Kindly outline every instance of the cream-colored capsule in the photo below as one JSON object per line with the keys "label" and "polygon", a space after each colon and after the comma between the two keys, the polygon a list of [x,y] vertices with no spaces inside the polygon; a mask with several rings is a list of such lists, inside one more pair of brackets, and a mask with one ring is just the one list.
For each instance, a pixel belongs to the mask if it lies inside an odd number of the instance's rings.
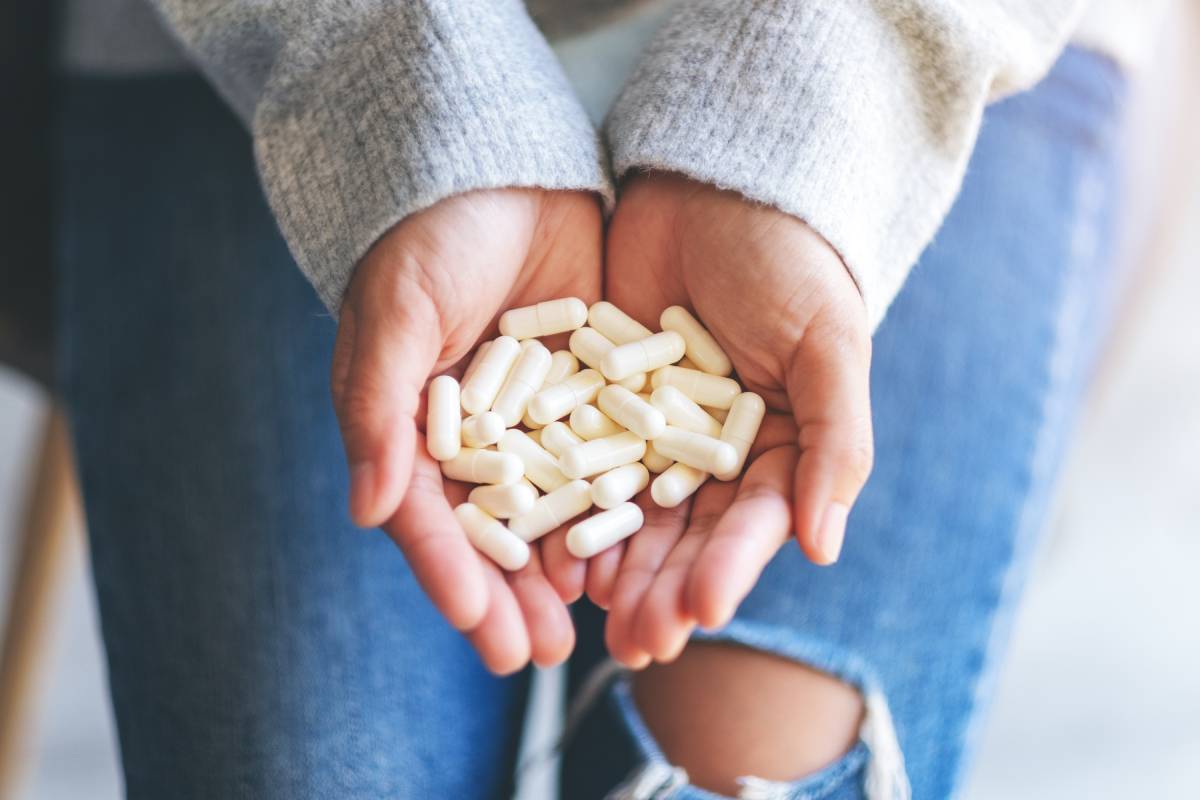
{"label": "cream-colored capsule", "polygon": [[572,411],[569,420],[570,426],[573,432],[586,441],[596,439],[621,433],[624,429],[591,404],[582,404]]}
{"label": "cream-colored capsule", "polygon": [[645,452],[646,442],[636,434],[628,431],[593,440],[569,448],[559,459],[559,467],[563,474],[572,479],[585,478],[641,459]]}
{"label": "cream-colored capsule", "polygon": [[472,358],[465,370],[460,380],[460,384],[465,384],[474,374],[483,358],[486,351],[491,344],[491,340],[482,342],[478,345]]}
{"label": "cream-colored capsule", "polygon": [[539,390],[562,382],[579,371],[579,361],[569,350],[560,350],[552,353],[551,366]]}
{"label": "cream-colored capsule", "polygon": [[468,501],[476,505],[490,515],[499,519],[506,519],[528,513],[539,496],[536,490],[530,483],[522,482],[497,485],[480,485],[471,490],[468,496]]}
{"label": "cream-colored capsule", "polygon": [[586,480],[574,480],[536,500],[532,510],[518,517],[511,519],[509,523],[510,530],[525,542],[532,542],[563,524],[572,518],[587,511],[592,505],[590,486]]}
{"label": "cream-colored capsule", "polygon": [[583,327],[572,332],[568,342],[570,351],[581,362],[591,369],[600,370],[602,361],[605,355],[613,349],[616,345],[593,328]]}
{"label": "cream-colored capsule", "polygon": [[668,424],[715,438],[720,436],[722,425],[674,386],[666,385],[653,390],[651,403],[663,413]]}
{"label": "cream-colored capsule", "polygon": [[659,453],[654,447],[652,442],[647,442],[647,447],[646,452],[642,459],[642,463],[646,466],[649,471],[656,474],[661,473],[668,469],[675,462]]}
{"label": "cream-colored capsule", "polygon": [[568,481],[559,470],[558,460],[527,434],[517,429],[510,429],[501,437],[498,446],[501,453],[508,453],[518,456],[522,462],[525,476],[542,491],[549,492],[560,487]]}
{"label": "cream-colored capsule", "polygon": [[545,427],[540,438],[540,445],[555,457],[560,457],[565,450],[572,446],[583,443],[583,439],[573,432],[568,425],[560,421],[555,421]]}
{"label": "cream-colored capsule", "polygon": [[742,390],[740,385],[735,380],[698,371],[674,366],[665,366],[655,371],[652,377],[652,384],[655,389],[665,385],[674,386],[699,405],[723,409],[729,408],[735,398]]}
{"label": "cream-colored capsule", "polygon": [[478,414],[489,409],[495,400],[511,369],[521,352],[521,348],[517,340],[506,336],[501,336],[490,343],[468,381],[462,385],[462,407],[470,414]]}
{"label": "cream-colored capsule", "polygon": [[665,508],[672,508],[677,506],[694,493],[709,477],[708,473],[681,463],[676,463],[655,478],[651,486],[651,496],[656,505]]}
{"label": "cream-colored capsule", "polygon": [[507,427],[499,413],[487,411],[480,414],[472,415],[462,420],[461,426],[462,444],[474,448],[481,448],[497,443]]}
{"label": "cream-colored capsule", "polygon": [[589,324],[616,345],[620,345],[648,338],[654,333],[608,301],[599,301],[591,306],[589,310],[588,319]]}
{"label": "cream-colored capsule", "polygon": [[530,552],[528,545],[501,523],[473,503],[467,502],[455,507],[454,513],[472,545],[490,558],[503,569],[513,572],[522,568],[529,562]]}
{"label": "cream-colored capsule", "polygon": [[460,387],[458,383],[452,376],[442,375],[433,379],[429,386],[427,397],[426,443],[428,452],[435,460],[446,461],[456,457],[461,447]]}
{"label": "cream-colored capsule", "polygon": [[442,473],[450,479],[480,484],[504,484],[517,482],[524,473],[524,466],[521,458],[515,455],[488,450],[462,447],[457,457],[441,463]]}
{"label": "cream-colored capsule", "polygon": [[588,314],[587,306],[579,298],[570,297],[541,302],[534,305],[508,310],[500,318],[499,327],[502,334],[518,339],[525,339],[546,336],[579,328],[586,323]]}
{"label": "cream-colored capsule", "polygon": [[734,400],[720,435],[721,440],[734,446],[738,457],[735,466],[726,471],[714,473],[719,480],[731,480],[740,474],[752,445],[765,416],[766,409],[764,400],[757,394],[745,391]]}
{"label": "cream-colored capsule", "polygon": [[530,417],[536,422],[545,425],[568,414],[580,405],[592,402],[604,384],[604,377],[594,370],[587,369],[579,372],[560,383],[541,390],[531,400],[528,407]]}
{"label": "cream-colored capsule", "polygon": [[686,341],[686,356],[701,370],[709,374],[727,376],[733,371],[732,363],[715,339],[688,310],[680,306],[671,306],[663,311],[660,317],[660,325],[664,331],[670,330],[678,332]]}
{"label": "cream-colored capsule", "polygon": [[596,514],[577,523],[569,529],[566,539],[566,545],[569,552],[577,558],[587,559],[605,550],[630,536],[641,528],[644,520],[642,509],[633,503],[627,502]]}
{"label": "cream-colored capsule", "polygon": [[735,466],[737,459],[737,452],[733,445],[708,436],[668,425],[662,434],[654,439],[654,445],[657,452],[666,457],[709,473],[726,472]]}
{"label": "cream-colored capsule", "polygon": [[648,374],[644,372],[640,372],[615,383],[625,388],[634,393],[640,393],[645,387],[648,381]]}
{"label": "cream-colored capsule", "polygon": [[602,509],[609,509],[629,500],[649,484],[649,471],[641,462],[633,462],[610,470],[596,477],[591,484],[591,495],[594,504]]}
{"label": "cream-colored capsule", "polygon": [[667,421],[663,413],[652,405],[647,403],[635,394],[620,386],[613,384],[605,387],[600,391],[597,400],[600,410],[615,422],[644,439],[650,440],[660,435],[666,427]]}
{"label": "cream-colored capsule", "polygon": [[604,356],[601,370],[605,378],[613,382],[622,380],[640,372],[649,372],[677,361],[683,356],[685,349],[684,338],[674,331],[665,331],[652,335],[645,339],[615,347]]}
{"label": "cream-colored capsule", "polygon": [[492,410],[500,414],[508,427],[515,426],[520,422],[530,400],[541,387],[551,365],[552,357],[550,351],[537,340],[528,340],[521,345],[522,351],[509,374],[494,403]]}

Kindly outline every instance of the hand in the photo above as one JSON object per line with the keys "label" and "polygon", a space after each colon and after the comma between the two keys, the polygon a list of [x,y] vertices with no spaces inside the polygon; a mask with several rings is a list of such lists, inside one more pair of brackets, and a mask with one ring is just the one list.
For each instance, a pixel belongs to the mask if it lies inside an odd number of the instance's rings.
{"label": "hand", "polygon": [[588,565],[587,588],[592,598],[610,608],[605,639],[613,656],[635,668],[678,656],[694,626],[717,627],[727,622],[778,548],[794,533],[807,556],[819,565],[835,562],[840,551],[847,514],[871,471],[873,451],[868,389],[870,338],[862,297],[836,252],[800,219],[679,176],[658,173],[637,177],[625,187],[607,237],[606,298],[655,330],[661,310],[675,303],[690,308],[726,350],[744,387],[763,396],[769,411],[742,479],[726,483],[711,479],[678,509],[660,509],[643,497],[646,525],[625,547],[600,554]]}
{"label": "hand", "polygon": [[[416,578],[451,624],[465,632],[491,671],[508,674],[531,660],[544,666],[562,661],[574,645],[574,633],[564,600],[572,600],[582,592],[584,567],[567,555],[562,532],[537,547],[527,568],[507,576],[472,548],[451,510],[466,498],[467,486],[443,479],[438,464],[425,451],[423,392],[429,379],[447,370],[462,370],[465,357],[483,336],[495,337],[499,313],[509,308],[573,294],[590,303],[599,297],[603,224],[598,202],[590,193],[508,189],[471,192],[446,199],[399,222],[372,247],[357,268],[342,305],[332,368],[332,391],[351,474],[350,514],[363,527],[382,526],[402,550]],[[556,565],[557,592],[542,568],[546,562]]]}

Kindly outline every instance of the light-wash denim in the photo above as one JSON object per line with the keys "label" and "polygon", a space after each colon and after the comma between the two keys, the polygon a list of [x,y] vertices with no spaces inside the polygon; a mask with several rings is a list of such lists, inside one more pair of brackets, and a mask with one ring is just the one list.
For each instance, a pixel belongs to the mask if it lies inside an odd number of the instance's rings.
{"label": "light-wash denim", "polygon": [[[59,106],[59,249],[62,372],[87,508],[91,550],[128,794],[133,798],[503,798],[509,796],[530,675],[498,679],[487,674],[467,643],[438,617],[389,539],[348,523],[346,468],[327,388],[335,326],[295,267],[261,196],[246,132],[199,77],[65,80]],[[961,197],[875,337],[872,381],[878,464],[851,518],[843,557],[835,568],[812,567],[792,544],[782,549],[727,629],[704,636],[770,651],[826,670],[862,688],[870,710],[866,740],[823,772],[788,785],[748,780],[745,798],[857,798],[902,788],[905,774],[916,799],[950,797],[969,761],[1064,443],[1106,315],[1121,77],[1109,61],[1070,50],[1037,89],[991,107]],[[583,713],[563,759],[564,797],[712,798],[664,760],[619,678]],[[581,603],[579,648],[570,665],[575,693],[603,660],[600,611]],[[564,46],[570,74],[619,77],[629,37],[598,48]],[[584,85],[602,107],[605,86]]]}

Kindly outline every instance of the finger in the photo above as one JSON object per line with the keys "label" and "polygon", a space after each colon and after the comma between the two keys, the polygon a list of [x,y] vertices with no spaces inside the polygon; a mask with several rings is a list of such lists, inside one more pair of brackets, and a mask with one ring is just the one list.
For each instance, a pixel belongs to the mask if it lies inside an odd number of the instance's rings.
{"label": "finger", "polygon": [[507,576],[507,580],[521,610],[530,642],[530,651],[533,662],[541,667],[550,667],[565,661],[573,648],[575,639],[573,625],[565,604],[548,581],[544,573],[537,548],[532,548],[530,561],[524,568]]}
{"label": "finger", "polygon": [[718,628],[728,623],[737,607],[754,586],[766,565],[788,538],[791,530],[792,480],[797,460],[796,447],[790,445],[767,452],[753,462],[736,489],[736,496],[717,522],[693,564],[686,589],[687,607],[701,627]]}
{"label": "finger", "polygon": [[566,535],[569,525],[564,525],[542,538],[539,543],[544,571],[548,580],[564,603],[571,604],[580,598],[584,592],[587,570],[586,562],[570,554],[566,547]]}
{"label": "finger", "polygon": [[411,472],[420,393],[439,356],[442,342],[438,315],[430,299],[422,291],[415,289],[372,292],[348,302],[343,310],[332,378],[333,398],[351,475],[350,514],[355,523],[364,527],[378,526],[391,516],[404,497]]}
{"label": "finger", "polygon": [[787,376],[788,391],[797,425],[800,456],[794,479],[795,524],[798,541],[809,558],[817,564],[833,564],[840,555],[848,513],[867,479],[874,461],[869,391],[870,340],[863,322],[846,323],[817,320],[811,325],[791,361]]}
{"label": "finger", "polygon": [[418,434],[416,438],[417,451],[408,492],[397,513],[385,524],[384,529],[399,546],[416,578],[435,605],[454,627],[460,630],[470,630],[480,623],[488,609],[488,590],[478,554],[469,543],[447,500],[438,464],[424,451],[424,438]]}
{"label": "finger", "polygon": [[619,542],[587,560],[586,592],[589,598],[594,604],[603,609],[608,610],[610,602],[612,589],[626,548],[626,542]]}
{"label": "finger", "polygon": [[480,655],[487,669],[498,675],[508,675],[524,667],[530,660],[531,648],[529,635],[521,609],[516,597],[498,568],[489,562],[485,563],[482,556],[476,555],[475,560],[485,571],[489,602],[486,614],[480,624],[467,633],[467,637]]}

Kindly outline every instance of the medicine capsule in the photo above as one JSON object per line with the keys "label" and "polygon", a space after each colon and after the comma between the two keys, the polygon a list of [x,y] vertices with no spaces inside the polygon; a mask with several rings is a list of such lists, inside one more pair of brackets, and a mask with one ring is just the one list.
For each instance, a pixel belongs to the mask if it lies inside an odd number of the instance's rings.
{"label": "medicine capsule", "polygon": [[604,356],[601,371],[606,379],[613,382],[622,380],[640,372],[649,372],[661,367],[672,364],[680,359],[685,351],[684,338],[674,331],[665,331],[652,335],[645,339],[615,347]]}
{"label": "medicine capsule", "polygon": [[752,445],[764,418],[766,409],[764,400],[758,395],[750,392],[744,392],[734,400],[720,435],[721,440],[733,445],[738,455],[736,465],[728,471],[714,473],[719,480],[731,480],[740,474]]}
{"label": "medicine capsule", "polygon": [[559,527],[574,517],[586,512],[592,505],[590,486],[586,480],[574,480],[536,500],[532,510],[509,521],[510,530],[525,542],[532,542]]}
{"label": "medicine capsule", "polygon": [[526,339],[551,335],[579,328],[586,323],[588,314],[587,306],[581,299],[569,297],[541,302],[534,305],[509,310],[502,315],[499,322],[499,327],[502,334],[518,339]]}
{"label": "medicine capsule", "polygon": [[721,376],[728,376],[733,370],[731,361],[715,339],[688,310],[681,306],[671,306],[663,311],[660,317],[660,325],[664,331],[675,331],[683,337],[686,343],[686,357],[705,373]]}
{"label": "medicine capsule", "polygon": [[479,344],[472,358],[464,372],[460,380],[460,384],[465,384],[471,378],[483,359],[487,349],[491,344],[490,340]]}
{"label": "medicine capsule", "polygon": [[605,550],[630,536],[642,527],[644,519],[642,509],[635,504],[626,502],[590,517],[577,523],[569,529],[566,539],[566,545],[569,552],[577,558],[587,559]]}
{"label": "medicine capsule", "polygon": [[426,446],[430,456],[439,461],[446,461],[458,455],[462,442],[461,438],[460,391],[458,382],[452,376],[442,375],[433,379],[429,386],[427,397]]}
{"label": "medicine capsule", "polygon": [[498,444],[500,452],[512,454],[520,458],[525,476],[536,486],[543,491],[550,492],[562,486],[567,480],[560,471],[556,457],[549,453],[527,434],[515,429],[509,429],[501,438]]}
{"label": "medicine capsule", "polygon": [[584,404],[579,406],[571,412],[569,420],[570,426],[573,432],[586,441],[614,435],[625,430],[591,404]]}
{"label": "medicine capsule", "polygon": [[524,473],[524,465],[521,458],[513,454],[481,449],[463,447],[457,456],[440,464],[444,475],[450,479],[479,484],[505,484],[518,482]]}
{"label": "medicine capsule", "polygon": [[604,385],[604,377],[594,370],[587,369],[579,372],[558,384],[541,390],[531,400],[528,407],[530,416],[534,421],[544,425],[568,414],[580,405],[591,402]]}
{"label": "medicine capsule", "polygon": [[552,357],[550,351],[537,340],[529,340],[521,344],[522,351],[509,374],[491,409],[502,416],[506,425],[510,427],[517,425],[525,413],[530,400],[541,387],[551,365]]}
{"label": "medicine capsule", "polygon": [[647,442],[647,447],[646,452],[642,458],[642,462],[650,472],[656,474],[661,473],[668,469],[675,462],[659,453],[654,447],[652,442]]}
{"label": "medicine capsule", "polygon": [[538,498],[538,493],[531,483],[519,482],[510,484],[477,486],[468,494],[468,501],[476,505],[490,515],[499,519],[506,519],[528,513]]}
{"label": "medicine capsule", "polygon": [[595,478],[591,485],[591,495],[593,503],[601,509],[610,509],[631,499],[649,484],[649,471],[641,462],[633,462],[608,471]]}
{"label": "medicine capsule", "polygon": [[737,395],[741,393],[742,388],[735,380],[698,371],[674,366],[665,366],[655,371],[652,377],[652,384],[655,389],[665,385],[673,386],[699,405],[719,409],[728,409]]}
{"label": "medicine capsule", "polygon": [[472,415],[461,421],[461,432],[462,444],[474,448],[481,448],[497,443],[506,429],[504,421],[498,413],[491,411],[487,411],[480,414]]}
{"label": "medicine capsule", "polygon": [[654,439],[654,445],[657,452],[666,457],[709,473],[726,472],[734,467],[737,461],[737,452],[733,445],[708,436],[668,425],[662,434]]}
{"label": "medicine capsule", "polygon": [[520,344],[514,338],[503,336],[492,341],[487,348],[469,380],[462,385],[462,405],[467,414],[477,414],[490,409],[521,351]]}
{"label": "medicine capsule", "polygon": [[651,440],[660,435],[666,427],[667,421],[663,413],[652,405],[647,403],[635,394],[620,386],[613,384],[605,387],[599,392],[597,400],[600,410],[615,422],[644,439]]}
{"label": "medicine capsule", "polygon": [[648,374],[642,371],[620,381],[615,384],[635,393],[640,393],[645,387],[648,381]]}
{"label": "medicine capsule", "polygon": [[468,502],[459,505],[454,510],[455,516],[464,530],[471,544],[490,558],[503,569],[513,572],[522,568],[529,562],[530,552],[528,545],[497,520],[472,503]]}
{"label": "medicine capsule", "polygon": [[651,496],[656,505],[665,508],[674,508],[697,491],[710,475],[705,472],[681,463],[676,463],[655,478],[651,486]]}
{"label": "medicine capsule", "polygon": [[541,428],[545,427],[532,419],[529,414],[528,407],[523,417],[521,423],[532,432]]}
{"label": "medicine capsule", "polygon": [[590,307],[588,317],[588,324],[616,345],[621,345],[651,337],[653,332],[608,301],[599,301]]}
{"label": "medicine capsule", "polygon": [[539,390],[562,382],[579,371],[579,361],[569,350],[560,350],[552,353],[551,366]]}
{"label": "medicine capsule", "polygon": [[539,440],[542,447],[556,457],[560,457],[565,450],[572,446],[583,443],[583,439],[573,432],[567,424],[556,420],[545,427]]}
{"label": "medicine capsule", "polygon": [[576,330],[571,334],[568,344],[571,352],[581,362],[591,369],[600,370],[602,361],[605,355],[617,346],[593,328],[583,327]]}
{"label": "medicine capsule", "polygon": [[715,438],[721,435],[722,425],[674,386],[664,385],[654,390],[651,399],[652,404],[663,413],[668,424]]}
{"label": "medicine capsule", "polygon": [[641,459],[645,452],[646,442],[636,434],[628,431],[610,436],[592,440],[568,449],[559,459],[559,468],[563,474],[572,479],[585,478]]}

